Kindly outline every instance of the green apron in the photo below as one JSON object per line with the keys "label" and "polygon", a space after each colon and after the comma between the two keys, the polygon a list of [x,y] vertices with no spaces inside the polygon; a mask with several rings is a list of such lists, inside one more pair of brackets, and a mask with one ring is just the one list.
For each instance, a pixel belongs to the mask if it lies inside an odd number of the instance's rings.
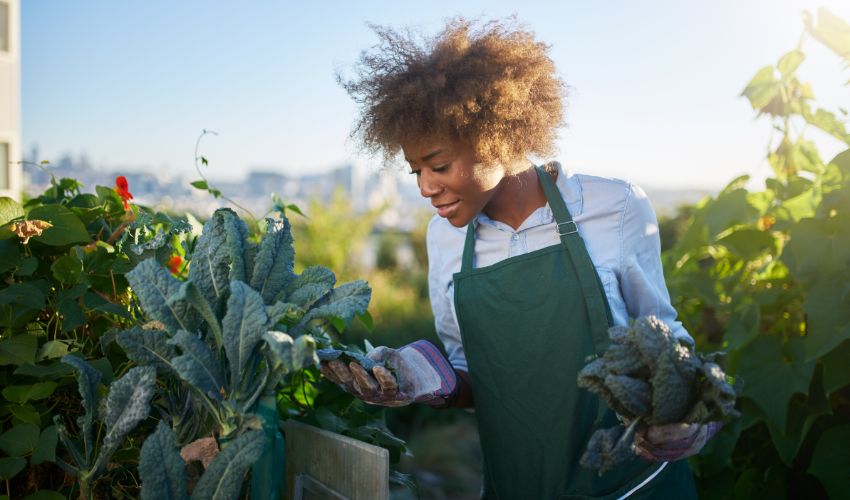
{"label": "green apron", "polygon": [[577,374],[591,356],[603,353],[609,343],[607,331],[612,322],[608,303],[595,268],[560,193],[546,172],[535,166],[556,221],[561,243],[474,270],[474,223],[468,226],[461,271],[453,275],[455,307],[469,370],[484,460],[484,499],[620,498],[632,492],[629,498],[696,498],[691,472],[686,462],[650,463],[636,457],[601,476],[578,465],[593,430],[618,424],[616,415],[593,394],[576,386]]}

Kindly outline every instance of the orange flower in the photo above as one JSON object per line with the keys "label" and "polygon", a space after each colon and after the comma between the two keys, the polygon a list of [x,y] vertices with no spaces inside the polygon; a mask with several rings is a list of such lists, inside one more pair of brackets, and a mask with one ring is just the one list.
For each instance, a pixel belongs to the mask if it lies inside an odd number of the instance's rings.
{"label": "orange flower", "polygon": [[177,255],[172,255],[169,260],[168,265],[169,269],[172,274],[177,274],[182,266],[183,260],[181,256]]}
{"label": "orange flower", "polygon": [[133,199],[133,195],[129,192],[129,188],[127,180],[125,176],[118,176],[116,179],[116,184],[115,191],[121,198],[123,202],[125,210],[129,209],[128,199],[129,200]]}

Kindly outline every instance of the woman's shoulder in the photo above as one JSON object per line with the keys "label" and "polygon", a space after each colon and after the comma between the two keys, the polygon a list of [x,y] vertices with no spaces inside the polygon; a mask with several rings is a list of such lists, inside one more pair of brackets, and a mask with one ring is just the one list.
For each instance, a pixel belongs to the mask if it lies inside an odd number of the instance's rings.
{"label": "woman's shoulder", "polygon": [[646,192],[640,187],[630,181],[619,178],[588,174],[561,167],[559,166],[560,171],[564,177],[559,177],[558,186],[568,204],[579,212],[602,213],[621,212],[626,211],[636,201],[647,200]]}

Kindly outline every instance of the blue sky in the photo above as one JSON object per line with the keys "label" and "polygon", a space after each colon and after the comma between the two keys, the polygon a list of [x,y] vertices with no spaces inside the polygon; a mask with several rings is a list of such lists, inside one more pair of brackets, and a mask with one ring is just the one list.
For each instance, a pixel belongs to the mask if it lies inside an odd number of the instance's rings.
{"label": "blue sky", "polygon": [[[23,149],[26,155],[37,143],[40,159],[55,160],[65,152],[77,157],[84,152],[97,167],[192,174],[194,142],[203,128],[217,131],[220,135],[203,139],[202,150],[213,178],[239,179],[248,169],[259,168],[296,174],[321,171],[356,160],[377,168],[377,161],[359,156],[347,136],[357,109],[335,81],[334,71],[350,68],[362,50],[377,42],[365,22],[418,27],[430,35],[453,15],[500,17],[515,14],[552,47],[551,54],[571,90],[558,159],[578,172],[626,178],[651,187],[717,187],[745,172],[763,178],[769,168],[763,158],[772,128],[766,120],[756,121],[747,101],[738,95],[755,72],[796,46],[803,28],[799,12],[822,5],[850,20],[850,3],[845,0],[585,1],[540,2],[536,1],[325,2],[154,0],[143,2],[24,0],[21,7]],[[840,86],[850,75],[828,51],[810,40],[805,44],[809,58],[799,70],[827,106],[850,106],[850,87]],[[825,139],[821,146],[828,156],[838,146]]]}

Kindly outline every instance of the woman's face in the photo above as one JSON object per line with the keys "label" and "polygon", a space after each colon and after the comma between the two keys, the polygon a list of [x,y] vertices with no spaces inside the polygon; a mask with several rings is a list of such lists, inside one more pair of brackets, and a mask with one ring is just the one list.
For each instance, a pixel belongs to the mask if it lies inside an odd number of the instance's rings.
{"label": "woman's face", "polygon": [[468,224],[478,213],[482,212],[498,190],[498,186],[505,175],[504,169],[500,167],[485,167],[476,161],[473,148],[464,141],[432,140],[402,144],[405,160],[410,164],[412,174],[416,175],[418,186],[423,197],[429,198],[439,216],[446,218],[455,227],[462,227]]}

